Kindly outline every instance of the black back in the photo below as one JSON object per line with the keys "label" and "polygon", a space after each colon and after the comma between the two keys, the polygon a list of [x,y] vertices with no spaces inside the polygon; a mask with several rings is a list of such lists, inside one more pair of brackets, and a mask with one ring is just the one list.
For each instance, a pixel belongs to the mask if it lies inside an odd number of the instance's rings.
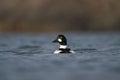
{"label": "black back", "polygon": [[62,49],[60,48],[58,49],[62,51],[59,53],[70,53],[70,48]]}

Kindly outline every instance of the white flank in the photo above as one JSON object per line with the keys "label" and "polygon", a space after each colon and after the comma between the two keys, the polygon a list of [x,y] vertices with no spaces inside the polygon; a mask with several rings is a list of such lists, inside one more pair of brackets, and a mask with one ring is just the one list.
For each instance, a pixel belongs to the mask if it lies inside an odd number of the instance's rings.
{"label": "white flank", "polygon": [[71,51],[73,50],[69,51],[74,54],[75,52],[76,51]]}
{"label": "white flank", "polygon": [[62,51],[59,50],[57,50],[53,52],[55,53],[53,54],[58,54]]}

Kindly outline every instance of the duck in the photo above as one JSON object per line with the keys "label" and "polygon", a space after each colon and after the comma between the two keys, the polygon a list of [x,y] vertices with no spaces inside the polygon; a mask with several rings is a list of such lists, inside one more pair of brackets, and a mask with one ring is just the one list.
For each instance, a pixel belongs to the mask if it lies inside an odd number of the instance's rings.
{"label": "duck", "polygon": [[74,51],[69,48],[68,48],[67,44],[67,40],[65,36],[63,34],[59,34],[56,39],[51,42],[55,43],[59,43],[60,47],[59,45],[59,49],[55,50],[54,53],[55,54],[68,53],[75,53],[75,51]]}

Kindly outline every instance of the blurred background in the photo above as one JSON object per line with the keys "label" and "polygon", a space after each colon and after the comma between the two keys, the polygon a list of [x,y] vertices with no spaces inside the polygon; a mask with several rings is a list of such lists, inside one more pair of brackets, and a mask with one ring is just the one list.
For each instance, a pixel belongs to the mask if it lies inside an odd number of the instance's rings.
{"label": "blurred background", "polygon": [[120,29],[120,0],[0,0],[0,32],[46,32],[44,33],[48,32],[71,31],[119,31]]}
{"label": "blurred background", "polygon": [[[120,22],[120,0],[0,0],[0,80],[120,80]],[[58,36],[54,33],[64,33],[68,40],[68,46],[77,53],[74,55],[72,54],[54,55],[53,52],[60,47],[58,44],[53,44],[52,41]]]}

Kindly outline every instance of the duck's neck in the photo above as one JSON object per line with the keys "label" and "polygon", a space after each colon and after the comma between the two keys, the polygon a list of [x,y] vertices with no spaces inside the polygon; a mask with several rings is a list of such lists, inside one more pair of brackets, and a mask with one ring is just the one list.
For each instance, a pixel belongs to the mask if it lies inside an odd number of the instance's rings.
{"label": "duck's neck", "polygon": [[60,47],[58,48],[65,49],[67,48],[67,45],[60,45]]}

